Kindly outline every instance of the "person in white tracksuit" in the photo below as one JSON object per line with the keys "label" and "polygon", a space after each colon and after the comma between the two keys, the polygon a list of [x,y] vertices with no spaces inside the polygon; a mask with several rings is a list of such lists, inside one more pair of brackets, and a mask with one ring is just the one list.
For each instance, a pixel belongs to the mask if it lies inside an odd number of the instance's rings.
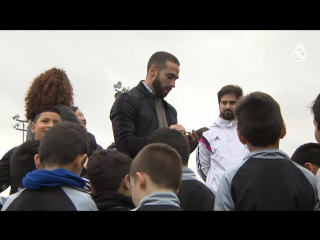
{"label": "person in white tracksuit", "polygon": [[218,93],[218,101],[220,113],[215,121],[208,131],[204,132],[199,142],[196,153],[197,172],[209,188],[216,194],[220,179],[226,169],[242,161],[249,152],[248,147],[239,141],[237,133],[237,121],[234,114],[237,102],[243,95],[243,91],[242,88],[236,85],[225,85]]}

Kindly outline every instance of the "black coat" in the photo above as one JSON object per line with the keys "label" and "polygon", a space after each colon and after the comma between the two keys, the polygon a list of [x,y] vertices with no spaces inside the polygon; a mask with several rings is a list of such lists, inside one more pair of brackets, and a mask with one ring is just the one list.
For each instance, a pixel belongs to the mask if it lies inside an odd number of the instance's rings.
{"label": "black coat", "polygon": [[5,154],[0,161],[0,192],[2,192],[6,190],[10,185],[11,187],[11,189],[9,194],[13,194],[13,193],[17,192],[19,185],[15,182],[11,176],[10,171],[10,159],[14,152],[14,150],[18,147],[15,147],[11,149],[6,153]]}
{"label": "black coat", "polygon": [[[158,121],[156,111],[156,96],[148,91],[144,85],[143,81],[140,81],[138,85],[130,90],[120,95],[115,101],[110,112],[110,119],[112,123],[114,138],[117,150],[129,154],[131,158],[134,158],[139,151],[147,144],[147,140],[154,131],[158,129]],[[168,126],[177,124],[177,112],[175,108],[163,99],[162,98],[164,109],[165,109]]]}

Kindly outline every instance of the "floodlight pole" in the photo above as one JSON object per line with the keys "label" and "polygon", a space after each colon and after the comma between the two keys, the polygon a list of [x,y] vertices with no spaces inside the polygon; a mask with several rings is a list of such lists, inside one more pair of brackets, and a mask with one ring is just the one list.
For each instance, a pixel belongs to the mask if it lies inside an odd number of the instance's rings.
{"label": "floodlight pole", "polygon": [[26,129],[25,128],[25,123],[29,123],[29,121],[25,120],[21,120],[17,118],[14,120],[20,122],[23,124],[23,128],[22,129],[17,127],[16,126],[15,130],[19,130],[22,131],[23,135],[22,143],[23,142],[25,141],[25,136],[24,132],[28,130]]}
{"label": "floodlight pole", "polygon": [[114,83],[113,87],[116,93],[114,96],[116,100],[116,97],[117,99],[116,95],[119,91],[120,95],[125,92],[129,90],[130,88],[131,87],[127,88],[123,87],[122,89],[122,84],[123,83],[119,82],[115,84]]}

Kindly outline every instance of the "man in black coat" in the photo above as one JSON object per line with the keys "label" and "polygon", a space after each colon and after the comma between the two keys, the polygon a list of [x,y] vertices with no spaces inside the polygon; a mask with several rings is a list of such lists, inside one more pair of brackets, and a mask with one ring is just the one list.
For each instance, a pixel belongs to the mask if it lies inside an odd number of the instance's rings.
{"label": "man in black coat", "polygon": [[[167,102],[164,99],[175,86],[175,82],[179,78],[180,64],[177,58],[173,55],[167,52],[160,51],[153,54],[148,61],[147,70],[147,75],[145,80],[141,80],[138,85],[130,90],[123,93],[116,99],[111,109],[110,114],[116,148],[118,151],[126,153],[133,159],[142,148],[147,145],[147,140],[154,131],[163,127],[169,127],[177,130],[183,134],[187,134],[186,130],[182,125],[178,124],[177,116],[177,112],[175,108]],[[198,144],[199,137],[193,129],[188,135],[190,150],[192,152]]]}

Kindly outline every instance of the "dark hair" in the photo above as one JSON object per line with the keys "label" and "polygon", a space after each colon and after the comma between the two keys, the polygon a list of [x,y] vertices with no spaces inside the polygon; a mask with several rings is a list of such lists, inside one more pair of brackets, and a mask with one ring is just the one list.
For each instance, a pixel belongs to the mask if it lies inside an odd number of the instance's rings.
{"label": "dark hair", "polygon": [[309,163],[308,162],[317,166],[320,167],[320,146],[318,143],[314,143],[310,142],[311,143],[307,143],[303,144],[296,149],[293,154],[291,158],[291,160],[295,162],[304,167],[305,167],[305,163]]}
{"label": "dark hair", "polygon": [[36,169],[34,158],[35,155],[38,154],[38,150],[40,145],[40,141],[38,140],[28,140],[16,148],[13,154],[10,159],[10,173],[12,177],[18,184],[20,188],[23,188],[22,180],[25,176],[28,173]]}
{"label": "dark hair", "polygon": [[87,131],[88,139],[88,157],[92,156],[93,154],[96,150],[98,146],[94,135],[92,133],[88,132]]}
{"label": "dark hair", "polygon": [[61,118],[61,114],[58,108],[54,106],[48,105],[49,106],[45,106],[38,111],[35,116],[35,117],[32,122],[35,123],[37,123],[37,121],[41,115],[42,113],[47,112],[52,112],[57,113]]}
{"label": "dark hair", "polygon": [[238,121],[237,129],[252,146],[259,147],[266,147],[271,146],[275,144],[279,141],[283,125],[284,124],[279,104],[269,95],[265,93],[256,91],[247,95],[238,102],[235,110],[235,114]]}
{"label": "dark hair", "polygon": [[142,172],[148,175],[152,182],[159,187],[164,188],[171,189],[176,192],[179,189],[182,176],[182,162],[181,157],[177,151],[173,148],[166,144],[162,143],[153,143],[145,146],[136,156],[133,161],[131,165],[130,174],[130,178],[136,178],[136,172]]}
{"label": "dark hair", "polygon": [[243,96],[243,91],[241,87],[237,85],[227,85],[223,87],[222,87],[220,91],[217,93],[218,99],[218,103],[220,103],[222,97],[226,94],[235,94],[237,100],[241,97]]}
{"label": "dark hair", "polygon": [[87,132],[80,123],[79,124],[68,122],[62,122],[52,126],[46,133],[43,137],[40,144],[39,150],[39,154],[41,161],[41,167],[56,165],[64,166],[71,163],[81,154],[88,154],[88,141]]}
{"label": "dark hair", "polygon": [[94,188],[97,193],[104,191],[108,191],[117,192],[121,185],[122,180],[124,179],[127,174],[129,174],[132,160],[130,157],[117,151],[111,150],[99,150],[94,155],[89,158],[87,166],[88,178],[90,182]]}
{"label": "dark hair", "polygon": [[159,52],[155,52],[150,58],[147,65],[147,73],[152,65],[153,65],[158,69],[156,70],[160,71],[166,67],[167,60],[168,61],[172,62],[180,66],[180,64],[178,60],[175,56],[170,53],[163,51],[157,51]]}
{"label": "dark hair", "polygon": [[25,115],[28,120],[34,119],[36,114],[43,106],[50,105],[55,105],[60,104],[65,105],[69,107],[73,101],[73,88],[69,79],[66,73],[63,69],[55,68],[55,67],[45,71],[36,77],[31,84],[26,94],[25,101],[25,109],[26,113]]}
{"label": "dark hair", "polygon": [[320,130],[320,94],[318,94],[318,95],[314,101],[310,104],[310,108],[311,108],[310,110],[313,115],[314,115],[314,119],[316,122],[318,126],[318,130]]}
{"label": "dark hair", "polygon": [[80,121],[74,112],[70,107],[63,105],[59,105],[61,104],[55,106],[59,109],[59,110],[61,114],[62,121],[65,122],[70,122],[80,124],[82,126]]}
{"label": "dark hair", "polygon": [[185,136],[178,131],[174,129],[170,129],[169,127],[164,127],[159,129],[158,129],[152,133],[147,142],[147,144],[156,143],[163,143],[167,144],[176,150],[180,155],[181,156],[183,165],[187,165],[189,160],[190,152],[189,144]]}
{"label": "dark hair", "polygon": [[69,107],[73,110],[73,112],[77,111],[79,108],[75,106],[73,106]]}

